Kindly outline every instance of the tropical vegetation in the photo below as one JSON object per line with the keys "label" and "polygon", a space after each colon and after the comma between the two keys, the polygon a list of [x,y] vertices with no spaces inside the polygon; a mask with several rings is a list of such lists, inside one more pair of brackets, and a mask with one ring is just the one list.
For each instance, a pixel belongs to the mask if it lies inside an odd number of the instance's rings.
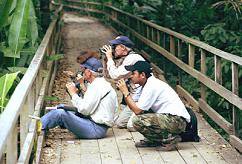
{"label": "tropical vegetation", "polygon": [[0,0],[0,113],[2,112],[8,101],[12,92],[14,91],[14,89],[27,69],[38,46],[40,38],[39,33],[41,30],[40,21],[36,18],[40,16],[40,0]]}

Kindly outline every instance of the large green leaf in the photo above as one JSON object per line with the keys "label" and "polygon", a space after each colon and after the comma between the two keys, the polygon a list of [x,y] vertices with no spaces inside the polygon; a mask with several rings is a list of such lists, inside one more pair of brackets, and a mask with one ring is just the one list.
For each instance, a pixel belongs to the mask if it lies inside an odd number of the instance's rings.
{"label": "large green leaf", "polygon": [[6,26],[6,23],[8,19],[8,18],[11,8],[13,0],[0,0],[0,28],[4,26],[5,24]]}
{"label": "large green leaf", "polygon": [[0,43],[0,51],[3,52],[5,58],[6,57],[15,57],[14,53],[12,51],[9,47],[6,47],[5,42],[1,42],[3,43]]}
{"label": "large green leaf", "polygon": [[14,72],[18,71],[22,73],[22,74],[26,74],[24,73],[26,72],[28,68],[24,67],[7,67],[7,68],[10,72]]}
{"label": "large green leaf", "polygon": [[31,45],[34,46],[38,37],[38,28],[36,18],[35,9],[33,4],[31,0],[30,3],[30,12],[28,26],[28,31],[30,32],[26,33],[30,35],[29,39],[31,40]]}
{"label": "large green leaf", "polygon": [[26,42],[26,36],[28,20],[29,16],[30,0],[19,0],[17,3],[16,9],[14,12],[14,14],[12,22],[10,26],[8,42],[11,50],[12,50],[16,58],[19,58],[20,56],[20,51],[23,47]]}
{"label": "large green leaf", "polygon": [[19,72],[17,72],[15,73],[7,74],[1,77],[0,80],[0,99],[1,97],[0,104],[0,111],[2,110],[5,103],[6,98],[7,94],[12,86],[13,86],[14,81],[16,78]]}

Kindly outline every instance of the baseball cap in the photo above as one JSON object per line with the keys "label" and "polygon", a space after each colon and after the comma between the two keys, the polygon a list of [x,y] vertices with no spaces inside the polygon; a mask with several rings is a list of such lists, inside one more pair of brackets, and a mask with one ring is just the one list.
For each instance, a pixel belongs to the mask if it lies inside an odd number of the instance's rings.
{"label": "baseball cap", "polygon": [[143,72],[148,73],[146,74],[152,73],[152,68],[150,64],[148,62],[144,61],[138,61],[133,65],[125,66],[125,69],[128,71],[133,71],[137,70],[139,72]]}
{"label": "baseball cap", "polygon": [[98,71],[103,68],[101,61],[95,58],[96,57],[92,57],[88,59],[82,64],[79,65],[82,67],[86,67],[84,68],[89,69],[95,72],[99,72]]}
{"label": "baseball cap", "polygon": [[121,44],[126,46],[127,47],[131,48],[135,45],[134,44],[127,36],[120,36],[116,37],[114,40],[110,40],[109,43],[112,45],[117,45]]}

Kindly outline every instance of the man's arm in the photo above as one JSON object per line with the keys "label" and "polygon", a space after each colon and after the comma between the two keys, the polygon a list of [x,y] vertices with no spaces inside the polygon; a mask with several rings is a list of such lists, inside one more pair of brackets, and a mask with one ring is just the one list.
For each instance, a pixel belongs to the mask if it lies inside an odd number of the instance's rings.
{"label": "man's arm", "polygon": [[125,98],[125,100],[130,109],[137,115],[142,113],[143,111],[142,109],[138,108],[138,107],[134,101],[133,100],[131,96],[130,97],[130,92],[129,92],[125,82],[122,78],[121,80],[118,81],[117,86],[123,94]]}

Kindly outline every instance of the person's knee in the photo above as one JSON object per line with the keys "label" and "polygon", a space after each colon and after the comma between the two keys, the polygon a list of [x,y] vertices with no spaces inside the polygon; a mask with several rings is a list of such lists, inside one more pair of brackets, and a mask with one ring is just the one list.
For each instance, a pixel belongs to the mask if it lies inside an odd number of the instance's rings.
{"label": "person's knee", "polygon": [[126,128],[127,127],[127,123],[128,121],[127,120],[122,118],[118,118],[115,122],[115,124],[116,124],[118,128]]}
{"label": "person's knee", "polygon": [[138,128],[139,130],[142,125],[142,123],[139,116],[135,115],[134,117],[133,115],[132,122],[134,129],[138,130]]}
{"label": "person's knee", "polygon": [[63,119],[68,115],[68,112],[63,109],[57,109],[56,112],[57,117]]}

